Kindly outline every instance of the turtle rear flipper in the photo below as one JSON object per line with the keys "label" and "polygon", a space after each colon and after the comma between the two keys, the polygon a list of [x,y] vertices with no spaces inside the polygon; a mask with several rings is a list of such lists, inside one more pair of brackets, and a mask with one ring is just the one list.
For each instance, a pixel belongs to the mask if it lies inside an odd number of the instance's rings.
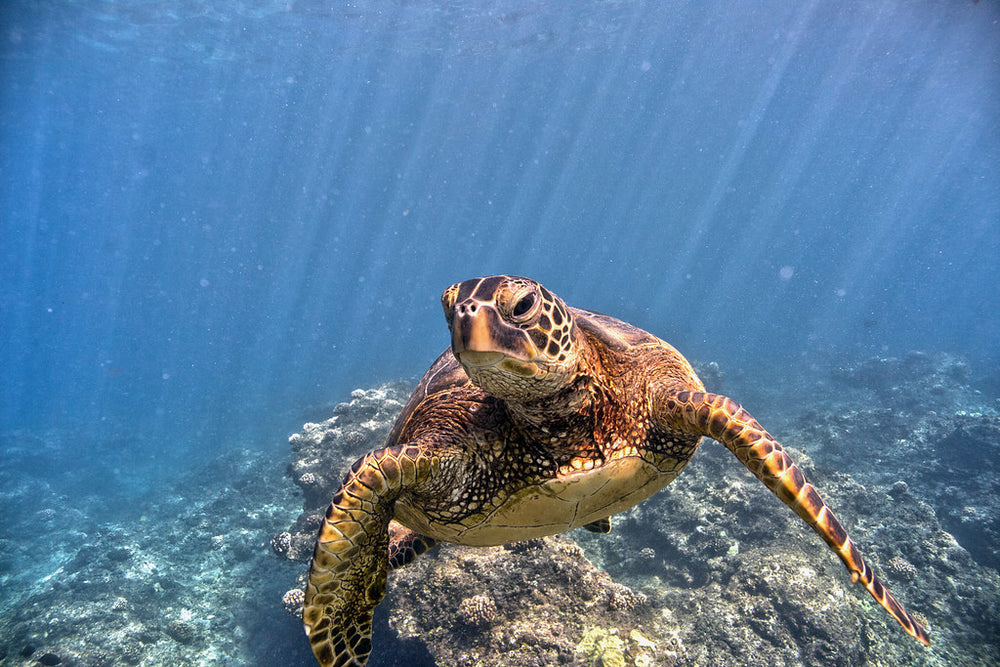
{"label": "turtle rear flipper", "polygon": [[393,521],[389,523],[388,568],[391,571],[408,564],[438,543],[435,539],[419,534],[397,522]]}
{"label": "turtle rear flipper", "polygon": [[602,534],[607,534],[611,532],[611,523],[610,518],[606,518],[598,520],[586,524],[581,527],[591,532]]}
{"label": "turtle rear flipper", "polygon": [[303,623],[318,662],[324,667],[359,667],[365,665],[370,654],[373,610],[385,595],[387,570],[389,566],[389,529],[393,504],[403,490],[427,476],[430,462],[411,446],[397,445],[368,454],[356,462],[346,476],[342,487],[334,496],[320,530],[311,565],[303,612]]}
{"label": "turtle rear flipper", "polygon": [[861,582],[876,601],[912,636],[925,645],[931,644],[925,628],[909,615],[867,564],[837,518],[777,441],[739,404],[724,396],[703,392],[681,391],[665,399],[666,417],[722,443],[765,485],[819,534],[847,567],[853,582]]}

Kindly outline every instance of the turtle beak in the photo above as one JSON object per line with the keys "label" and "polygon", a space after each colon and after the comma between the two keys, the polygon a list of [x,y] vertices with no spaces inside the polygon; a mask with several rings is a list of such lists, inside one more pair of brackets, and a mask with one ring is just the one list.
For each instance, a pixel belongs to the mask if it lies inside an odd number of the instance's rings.
{"label": "turtle beak", "polygon": [[484,367],[496,365],[505,357],[504,353],[499,350],[492,332],[497,330],[502,326],[498,315],[494,309],[471,300],[455,306],[452,328],[452,351],[463,364],[476,367]]}
{"label": "turtle beak", "polygon": [[470,297],[454,306],[451,319],[452,349],[455,356],[467,370],[496,369],[508,374],[513,374],[523,377],[537,376],[541,370],[533,360],[538,354],[538,350],[525,332],[505,322],[492,302],[478,300]]}
{"label": "turtle beak", "polygon": [[[489,386],[489,377],[514,375],[525,378],[539,377],[547,374],[532,360],[538,351],[525,332],[506,323],[492,303],[479,301],[469,298],[455,306],[451,314],[452,351],[474,382],[484,388]],[[494,386],[494,390],[504,392],[503,384]]]}

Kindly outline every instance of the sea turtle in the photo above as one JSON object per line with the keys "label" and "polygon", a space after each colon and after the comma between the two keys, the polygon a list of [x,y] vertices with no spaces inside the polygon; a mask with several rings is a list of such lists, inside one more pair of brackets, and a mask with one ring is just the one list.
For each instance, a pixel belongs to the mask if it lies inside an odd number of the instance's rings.
{"label": "sea turtle", "polygon": [[501,275],[462,281],[445,289],[442,300],[452,344],[427,371],[394,426],[383,448],[365,455],[351,466],[324,517],[312,560],[302,619],[316,658],[324,666],[364,665],[370,653],[373,610],[385,594],[387,571],[406,564],[437,542],[489,546],[559,533],[580,527],[606,533],[611,515],[635,506],[670,483],[690,460],[704,435],[721,442],[755,475],[819,534],[875,599],[916,639],[929,645],[927,631],[906,612],[868,566],[836,517],[774,438],[740,405],[725,396],[708,393],[688,362],[672,346],[645,331],[608,316],[569,306],[540,284],[527,278]]}

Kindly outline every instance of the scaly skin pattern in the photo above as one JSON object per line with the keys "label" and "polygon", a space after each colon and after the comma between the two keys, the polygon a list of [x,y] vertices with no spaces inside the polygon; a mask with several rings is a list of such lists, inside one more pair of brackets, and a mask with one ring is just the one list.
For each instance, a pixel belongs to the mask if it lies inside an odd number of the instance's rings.
{"label": "scaly skin pattern", "polygon": [[927,632],[901,606],[870,569],[836,517],[777,442],[742,407],[727,397],[708,393],[684,357],[662,339],[613,318],[568,306],[538,283],[521,277],[494,276],[461,282],[446,289],[441,299],[453,343],[426,372],[397,421],[384,447],[356,461],[334,496],[319,533],[307,585],[303,622],[317,660],[323,667],[364,665],[371,651],[372,611],[384,596],[388,570],[405,565],[438,542],[486,546],[559,533],[579,527],[607,533],[610,516],[636,505],[669,484],[690,460],[704,435],[719,441],[827,542],[851,573],[908,633],[928,645]]}
{"label": "scaly skin pattern", "polygon": [[403,529],[397,531],[394,547],[390,549],[389,534],[392,503],[403,488],[427,478],[433,465],[433,457],[425,455],[418,447],[397,445],[368,454],[353,465],[340,490],[335,494],[320,530],[308,580],[303,620],[317,660],[323,665],[361,666],[365,664],[370,653],[373,610],[385,595],[386,574],[391,558],[399,566],[427,549],[422,540]]}

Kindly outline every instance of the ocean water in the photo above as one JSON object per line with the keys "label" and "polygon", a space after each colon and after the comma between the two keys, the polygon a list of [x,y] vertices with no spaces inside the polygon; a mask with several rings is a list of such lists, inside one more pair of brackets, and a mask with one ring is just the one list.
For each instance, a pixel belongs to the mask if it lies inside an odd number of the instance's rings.
{"label": "ocean water", "polygon": [[[59,522],[40,527],[37,511],[71,509],[80,539],[167,513],[219,492],[200,470],[222,459],[273,459],[277,486],[289,455],[287,437],[362,386],[418,377],[449,342],[438,296],[448,284],[475,276],[506,272],[536,278],[573,305],[615,315],[665,338],[689,357],[737,374],[748,391],[792,384],[803,372],[918,352],[955,354],[970,365],[970,382],[995,396],[1000,376],[1000,10],[997,0],[846,2],[526,1],[246,2],[6,1],[0,8],[0,442],[3,511],[0,609],[13,610],[78,555],[58,540]],[[215,479],[226,491],[244,471],[235,462]],[[289,518],[276,511],[254,525],[264,534]],[[234,660],[268,664],[250,649]]]}

